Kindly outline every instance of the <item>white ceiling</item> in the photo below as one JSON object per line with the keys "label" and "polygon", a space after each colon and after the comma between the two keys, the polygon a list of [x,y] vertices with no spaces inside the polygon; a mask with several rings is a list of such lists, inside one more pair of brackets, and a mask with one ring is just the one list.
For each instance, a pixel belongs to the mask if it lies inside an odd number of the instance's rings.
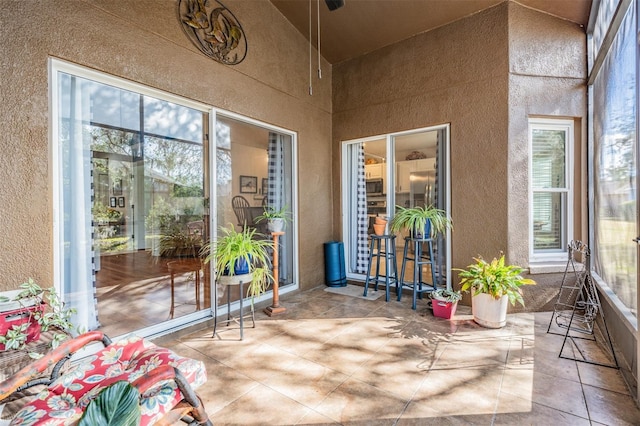
{"label": "white ceiling", "polygon": [[[332,64],[348,60],[455,21],[501,3],[507,0],[344,0],[344,6],[331,12],[323,0],[270,0],[280,12],[309,40],[309,8],[311,4],[312,20],[312,43],[316,46],[317,32],[317,12],[319,4],[321,36],[321,55]],[[592,0],[516,0],[522,5],[586,26],[588,21]]]}

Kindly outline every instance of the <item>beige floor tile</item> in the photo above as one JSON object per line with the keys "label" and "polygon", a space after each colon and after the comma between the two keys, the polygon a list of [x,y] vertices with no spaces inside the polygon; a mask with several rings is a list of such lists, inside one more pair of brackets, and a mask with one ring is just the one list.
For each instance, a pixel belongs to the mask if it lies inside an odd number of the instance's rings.
{"label": "beige floor tile", "polygon": [[[402,302],[378,300],[373,301],[329,293],[321,286],[310,291],[282,297],[280,302],[288,308],[282,316],[269,317],[261,311],[265,306],[256,306],[256,328],[245,327],[244,340],[239,342],[237,330],[228,331],[228,339],[211,338],[212,327],[173,340],[166,338],[161,341],[181,355],[204,360],[209,379],[198,391],[215,425],[368,425],[589,425],[623,425],[640,424],[640,412],[629,394],[618,370],[594,366],[557,357],[564,337],[546,333],[551,313],[522,313],[509,315],[507,326],[502,329],[486,329],[473,322],[468,306],[461,305],[452,321],[435,318],[424,300],[418,300],[418,310],[411,310],[411,297],[404,294]],[[164,312],[167,308],[166,300],[156,300],[153,309]],[[194,309],[187,303],[184,309]]]}
{"label": "beige floor tile", "polygon": [[532,366],[530,369],[505,369],[500,389],[500,394],[507,394],[511,396],[515,396],[524,400],[532,401],[534,389],[534,371]]}
{"label": "beige floor tile", "polygon": [[309,408],[300,403],[293,400],[266,386],[259,385],[229,404],[217,411],[209,413],[211,419],[216,426],[231,425],[295,425],[310,412]]}
{"label": "beige floor tile", "polygon": [[319,404],[333,391],[346,380],[349,379],[347,375],[308,360],[300,359],[279,368],[279,374],[273,376],[263,382],[267,386],[311,408],[315,407]]}
{"label": "beige floor tile", "polygon": [[419,387],[427,374],[427,370],[421,369],[422,360],[418,358],[403,358],[395,361],[374,355],[374,357],[353,373],[352,377],[382,390],[400,398],[407,400],[411,399],[416,391]]}
{"label": "beige floor tile", "polygon": [[591,386],[583,386],[585,398],[589,409],[589,416],[595,421],[603,424],[620,426],[625,425],[640,425],[640,412],[637,407],[635,402],[627,393],[619,393]]}
{"label": "beige floor tile", "polygon": [[350,424],[392,424],[401,414],[408,401],[394,396],[375,387],[355,379],[348,379],[329,395],[315,410],[337,422],[345,425]]}
{"label": "beige floor tile", "polygon": [[597,365],[594,365],[578,361],[577,366],[581,383],[595,387],[604,389],[623,394],[629,394],[629,390],[619,370]]}
{"label": "beige floor tile", "polygon": [[492,424],[496,426],[501,425],[507,426],[518,425],[558,425],[589,426],[591,424],[588,419],[579,417],[565,412],[534,403],[529,400],[522,400],[514,396],[503,395],[500,399],[496,414]]}
{"label": "beige floor tile", "polygon": [[341,423],[336,422],[329,418],[311,409],[308,414],[307,414],[295,424],[299,425],[320,426],[339,426]]}
{"label": "beige floor tile", "polygon": [[562,358],[560,358],[556,352],[551,352],[539,348],[536,343],[533,354],[534,358],[534,368],[536,372],[540,372],[547,375],[568,380],[579,382],[579,377],[577,373],[577,366],[575,361]]}
{"label": "beige floor tile", "polygon": [[588,413],[581,384],[577,381],[564,379],[553,375],[542,373],[536,368],[534,371],[533,394],[532,401],[536,403],[580,417],[588,418]]}
{"label": "beige floor tile", "polygon": [[436,361],[433,367],[434,369],[443,370],[452,368],[465,369],[469,368],[482,369],[489,367],[504,367],[509,353],[510,340],[504,338],[492,339],[470,339],[459,340],[456,333]]}
{"label": "beige floor tile", "polygon": [[362,365],[375,355],[375,351],[366,351],[351,342],[337,342],[332,339],[324,344],[320,350],[312,352],[306,353],[303,357],[329,368],[332,368],[345,374],[350,375]]}
{"label": "beige floor tile", "polygon": [[239,355],[225,360],[224,364],[233,369],[257,381],[263,382],[274,376],[282,374],[282,369],[288,365],[296,362],[301,359],[296,355],[282,350],[266,344],[260,344],[254,346],[251,350],[246,351]]}
{"label": "beige floor tile", "polygon": [[442,416],[473,415],[485,415],[494,413],[497,403],[503,372],[503,368],[473,369],[452,369],[430,371],[411,401],[428,404]]}

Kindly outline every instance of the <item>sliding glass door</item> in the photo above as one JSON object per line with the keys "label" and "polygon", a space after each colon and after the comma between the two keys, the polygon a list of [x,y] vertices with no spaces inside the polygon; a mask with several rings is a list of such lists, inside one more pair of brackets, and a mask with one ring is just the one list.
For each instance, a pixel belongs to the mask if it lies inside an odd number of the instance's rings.
{"label": "sliding glass door", "polygon": [[[84,330],[100,329],[113,338],[134,331],[141,335],[150,335],[210,317],[224,292],[215,285],[210,265],[202,262],[201,248],[216,237],[220,227],[256,227],[256,238],[273,240],[264,223],[256,219],[268,208],[285,209],[292,220],[279,238],[279,281],[281,294],[294,289],[297,284],[295,172],[295,133],[227,113],[219,113],[211,107],[58,60],[52,60],[52,166],[54,182],[55,285],[67,306],[78,311],[72,321]],[[272,298],[269,291],[262,299]]]}
{"label": "sliding glass door", "polygon": [[[343,229],[347,276],[353,279],[364,279],[367,270],[369,235],[374,232],[372,226],[376,216],[393,217],[397,207],[433,206],[448,212],[449,208],[448,163],[448,126],[435,127],[344,142],[342,151],[343,159]],[[440,237],[435,248],[437,259],[436,264],[439,286],[448,286],[448,246],[446,237]],[[398,253],[402,253],[407,233],[401,232],[396,239]]]}
{"label": "sliding glass door", "polygon": [[[281,294],[295,288],[296,281],[295,248],[294,244],[297,219],[295,212],[293,169],[295,151],[293,134],[236,116],[220,113],[216,117],[216,233],[222,229],[232,227],[239,231],[246,227],[256,230],[256,238],[268,239],[273,241],[264,221],[259,218],[267,209],[284,209],[292,220],[286,224],[284,234],[275,240],[279,249],[279,287]],[[218,286],[216,293],[219,302],[226,299],[226,286]],[[265,294],[260,300],[270,299],[272,294]],[[240,295],[236,293],[231,297],[236,301]]]}

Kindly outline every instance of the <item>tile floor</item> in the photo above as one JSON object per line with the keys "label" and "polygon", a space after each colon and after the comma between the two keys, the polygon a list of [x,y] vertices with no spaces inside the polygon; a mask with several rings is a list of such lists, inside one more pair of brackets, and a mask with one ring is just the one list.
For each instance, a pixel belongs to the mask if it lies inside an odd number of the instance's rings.
{"label": "tile floor", "polygon": [[208,373],[208,382],[198,390],[214,423],[218,425],[523,425],[640,425],[640,413],[617,370],[559,358],[563,337],[546,333],[551,313],[509,314],[507,326],[498,330],[479,327],[472,321],[469,308],[462,305],[452,320],[434,318],[425,301],[420,299],[417,311],[410,310],[411,296],[405,296],[402,301],[369,300],[326,292],[324,285],[312,290],[280,297],[286,313],[271,318],[258,309],[256,328],[246,327],[242,342],[235,326],[221,328],[216,338],[211,338],[211,328],[176,339],[166,339],[161,343],[183,355],[204,360]]}

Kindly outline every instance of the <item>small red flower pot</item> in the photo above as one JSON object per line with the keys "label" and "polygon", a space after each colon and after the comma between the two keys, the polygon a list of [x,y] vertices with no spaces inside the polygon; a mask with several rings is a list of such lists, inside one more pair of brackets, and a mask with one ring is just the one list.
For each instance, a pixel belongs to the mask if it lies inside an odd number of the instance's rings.
{"label": "small red flower pot", "polygon": [[449,302],[433,299],[432,302],[433,312],[434,316],[447,319],[450,319],[455,313],[457,305],[457,302]]}
{"label": "small red flower pot", "polygon": [[[32,315],[37,311],[43,312],[45,304],[40,304],[38,305],[23,307],[8,311],[0,312],[0,335],[5,335],[9,330],[15,326],[19,326],[25,323],[29,322],[30,324],[27,329],[27,336],[26,343],[39,339],[41,329],[40,325]],[[5,351],[5,345],[0,343],[0,351]]]}

